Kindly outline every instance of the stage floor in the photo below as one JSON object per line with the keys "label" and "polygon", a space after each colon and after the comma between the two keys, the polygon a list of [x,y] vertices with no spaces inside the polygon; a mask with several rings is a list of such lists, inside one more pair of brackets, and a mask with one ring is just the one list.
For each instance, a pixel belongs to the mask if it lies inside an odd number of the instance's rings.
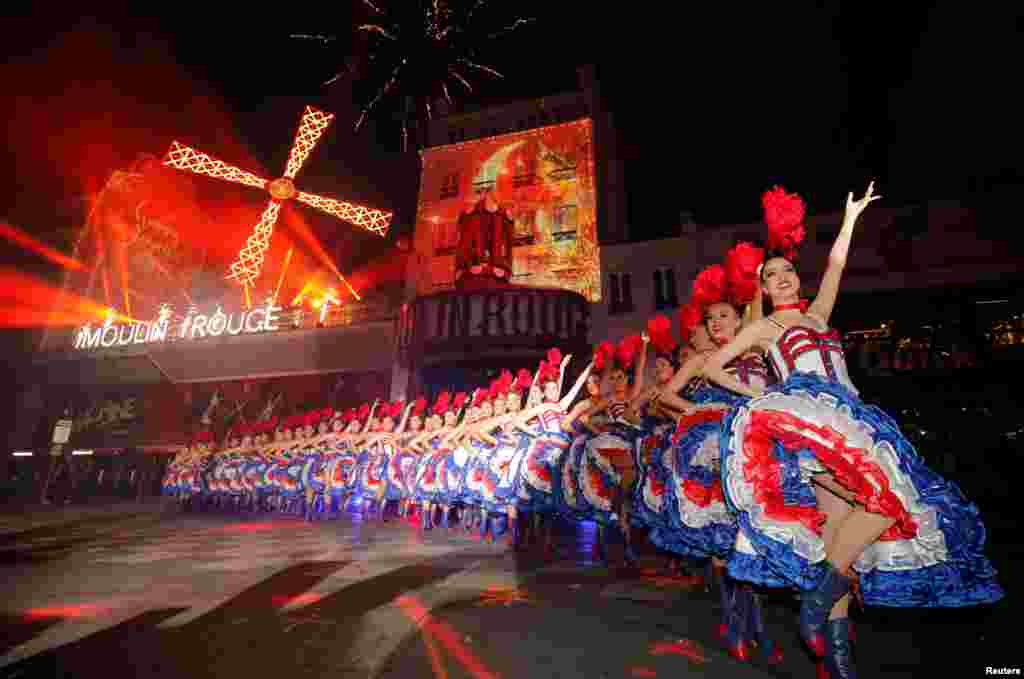
{"label": "stage floor", "polygon": [[[798,645],[792,596],[783,596],[766,607],[767,624],[787,653],[783,665],[741,664],[726,655],[713,634],[718,622],[717,598],[685,580],[661,577],[655,556],[646,556],[640,573],[618,572],[590,561],[594,530],[587,525],[561,535],[559,556],[549,560],[512,553],[505,544],[487,544],[458,533],[435,530],[424,534],[408,523],[365,523],[358,515],[312,525],[295,519],[164,513],[152,504],[61,523],[34,522],[25,530],[0,534],[0,652],[0,677],[70,676],[83,677],[385,677],[452,679],[464,677],[813,677],[813,664]],[[1008,666],[1016,652],[999,644],[1010,637],[1008,603],[986,611],[868,611],[859,627],[861,677],[922,677],[923,666],[965,669],[957,676],[983,676],[985,666]]]}

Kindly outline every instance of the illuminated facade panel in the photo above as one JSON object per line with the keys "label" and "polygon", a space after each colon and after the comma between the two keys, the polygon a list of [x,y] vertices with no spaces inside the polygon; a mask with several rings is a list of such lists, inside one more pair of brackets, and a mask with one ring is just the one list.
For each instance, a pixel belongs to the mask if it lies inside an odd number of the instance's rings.
{"label": "illuminated facade panel", "polygon": [[473,209],[485,191],[492,190],[503,210],[514,220],[512,283],[519,285],[570,290],[584,295],[592,303],[601,300],[594,152],[590,119],[577,121],[424,150],[415,239],[417,252],[429,266],[417,276],[417,293],[424,294],[451,289],[455,283],[455,256],[460,236],[458,225],[460,215]]}

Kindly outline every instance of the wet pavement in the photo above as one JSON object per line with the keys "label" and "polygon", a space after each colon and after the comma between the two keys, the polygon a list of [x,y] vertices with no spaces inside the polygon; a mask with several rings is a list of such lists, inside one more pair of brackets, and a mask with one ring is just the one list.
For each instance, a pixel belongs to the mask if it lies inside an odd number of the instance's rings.
{"label": "wet pavement", "polygon": [[[406,522],[366,523],[358,515],[312,524],[285,517],[163,514],[153,508],[89,514],[60,523],[26,523],[20,532],[12,518],[0,536],[0,677],[288,677],[490,678],[541,677],[813,677],[815,668],[797,641],[794,597],[783,592],[765,607],[766,625],[786,652],[782,665],[735,662],[717,641],[718,600],[692,580],[665,576],[655,555],[646,555],[640,572],[621,571],[592,563],[593,526],[564,529],[556,557],[514,553],[504,544],[484,544],[459,532],[422,532]],[[1024,651],[1010,645],[1017,635],[1009,601],[990,607],[960,611],[868,610],[858,624],[860,677],[914,677],[951,669],[959,676],[985,676],[985,667],[1022,667]],[[1005,549],[997,560],[1007,580],[1017,555]]]}

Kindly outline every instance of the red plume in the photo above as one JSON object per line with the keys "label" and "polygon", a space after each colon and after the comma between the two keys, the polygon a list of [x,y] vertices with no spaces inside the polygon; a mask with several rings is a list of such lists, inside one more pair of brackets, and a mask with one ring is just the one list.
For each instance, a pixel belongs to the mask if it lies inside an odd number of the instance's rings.
{"label": "red plume", "polygon": [[786,251],[788,258],[792,258],[795,254],[797,246],[802,242],[806,234],[803,222],[806,211],[805,204],[798,194],[788,194],[782,187],[776,186],[770,191],[762,195],[762,204],[764,211],[764,218],[768,228],[768,248]]}
{"label": "red plume", "polygon": [[514,385],[517,390],[521,392],[530,388],[533,381],[533,375],[527,369],[519,369],[516,380]]}
{"label": "red plume", "polygon": [[450,409],[457,411],[464,405],[467,400],[468,396],[465,392],[458,392],[455,396]]}
{"label": "red plume", "polygon": [[357,410],[354,408],[349,408],[345,413],[343,420],[346,425],[357,418]]}
{"label": "red plume", "polygon": [[438,397],[433,407],[433,413],[437,415],[442,415],[447,411],[449,407],[450,395],[448,391],[443,391]]}
{"label": "red plume", "polygon": [[615,357],[618,362],[620,367],[627,370],[632,367],[634,361],[637,355],[643,348],[643,340],[638,334],[633,334],[627,336],[620,341],[615,350]]}
{"label": "red plume", "polygon": [[681,335],[684,341],[689,341],[693,331],[703,320],[703,311],[701,307],[692,300],[685,305],[679,308],[678,313],[679,318]]}
{"label": "red plume", "polygon": [[600,372],[604,370],[609,366],[615,355],[615,345],[608,341],[606,341],[599,344],[594,353],[594,368]]}
{"label": "red plume", "polygon": [[421,417],[425,411],[427,406],[427,400],[421,396],[414,403],[412,415],[416,416]]}
{"label": "red plume", "polygon": [[740,242],[727,253],[725,265],[729,288],[733,300],[739,304],[746,304],[753,300],[760,284],[758,268],[762,265],[764,257],[764,250],[748,242]]}
{"label": "red plume", "polygon": [[489,389],[480,389],[474,390],[472,405],[479,407],[488,398],[489,394]]}
{"label": "red plume", "polygon": [[652,344],[657,352],[665,354],[671,353],[677,347],[677,343],[672,333],[672,322],[666,317],[661,314],[649,319],[647,326],[647,332]]}
{"label": "red plume", "polygon": [[370,414],[370,405],[365,403],[360,406],[360,407],[357,413],[357,419],[363,421],[367,419]]}
{"label": "red plume", "polygon": [[721,264],[715,264],[707,267],[698,274],[693,284],[692,300],[703,307],[724,301],[726,297],[726,270]]}
{"label": "red plume", "polygon": [[498,379],[499,393],[501,395],[507,395],[515,382],[515,377],[509,370],[503,370]]}
{"label": "red plume", "polygon": [[397,420],[402,416],[405,405],[405,400],[399,400],[391,404],[390,411],[389,413],[391,418]]}
{"label": "red plume", "polygon": [[559,368],[563,359],[563,356],[558,348],[550,348],[547,353],[547,359],[549,364]]}

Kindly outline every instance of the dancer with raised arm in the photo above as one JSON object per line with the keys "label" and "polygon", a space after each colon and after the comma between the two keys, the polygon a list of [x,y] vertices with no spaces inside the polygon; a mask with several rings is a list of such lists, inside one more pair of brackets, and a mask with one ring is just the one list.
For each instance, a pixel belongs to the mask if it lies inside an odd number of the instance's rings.
{"label": "dancer with raised arm", "polygon": [[[547,360],[540,363],[527,407],[509,424],[521,430],[533,439],[520,466],[520,485],[518,511],[527,509],[533,514],[535,534],[539,534],[539,521],[543,515],[549,520],[544,539],[544,550],[547,555],[553,553],[553,521],[556,509],[555,493],[562,464],[572,439],[561,427],[561,421],[567,414],[573,401],[585,383],[593,367],[593,363],[588,364],[568,393],[559,399],[566,369],[572,355],[562,358],[561,352],[556,348],[548,351]],[[541,402],[535,405],[531,403],[539,398]]]}
{"label": "dancer with raised arm", "polygon": [[597,547],[601,561],[606,559],[603,528],[610,525],[617,525],[622,534],[624,543],[624,560],[627,566],[634,567],[638,560],[632,547],[630,522],[634,487],[637,477],[637,464],[635,458],[635,446],[642,433],[638,420],[633,419],[631,406],[643,388],[643,373],[646,363],[646,348],[650,337],[633,334],[623,338],[616,347],[612,356],[599,359],[605,364],[612,391],[611,396],[596,403],[581,416],[585,424],[593,414],[605,411],[610,419],[603,431],[588,439],[579,470],[580,489],[600,527]]}
{"label": "dancer with raised arm", "polygon": [[[772,314],[742,330],[736,338],[707,360],[703,373],[712,381],[752,399],[727,415],[721,441],[723,490],[739,518],[740,531],[728,570],[734,577],[761,584],[797,586],[803,593],[799,620],[801,635],[832,677],[855,677],[848,603],[854,577],[866,604],[889,606],[956,607],[995,602],[1005,595],[984,552],[985,532],[976,507],[954,486],[927,467],[891,418],[877,408],[862,402],[848,375],[839,334],[828,326],[857,220],[867,206],[878,199],[871,184],[862,199],[848,195],[844,218],[816,298],[806,308],[799,298],[800,280],[794,265],[795,247],[803,237],[803,202],[778,187],[764,196],[771,252],[767,254],[761,273],[762,289],[771,302]],[[725,367],[756,347],[766,351],[781,383],[767,390],[743,383]]]}

